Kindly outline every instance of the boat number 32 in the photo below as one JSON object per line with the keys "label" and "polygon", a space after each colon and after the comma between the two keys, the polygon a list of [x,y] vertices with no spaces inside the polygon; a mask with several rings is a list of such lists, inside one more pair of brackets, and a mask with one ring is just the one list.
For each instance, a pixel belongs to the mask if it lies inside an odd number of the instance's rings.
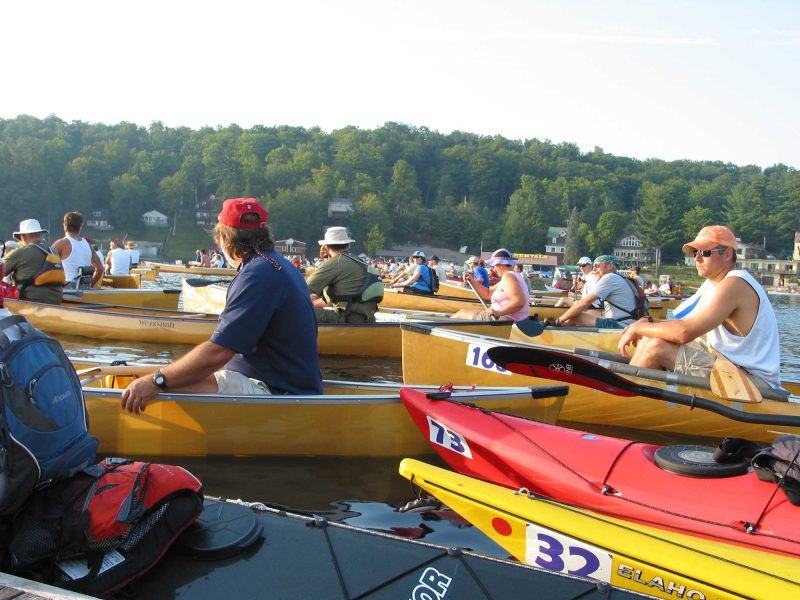
{"label": "boat number 32", "polygon": [[477,344],[470,344],[468,348],[465,364],[470,367],[478,368],[491,371],[505,375],[511,375],[511,372],[506,369],[501,367],[491,360],[487,353],[489,347],[484,347]]}
{"label": "boat number 32", "polygon": [[526,563],[550,570],[578,576],[583,576],[610,583],[612,568],[612,559],[610,554],[599,548],[540,526],[528,523],[526,527]]}
{"label": "boat number 32", "polygon": [[429,416],[426,415],[429,427],[429,438],[431,442],[451,450],[467,458],[472,458],[471,450],[466,440],[462,435],[440,423]]}

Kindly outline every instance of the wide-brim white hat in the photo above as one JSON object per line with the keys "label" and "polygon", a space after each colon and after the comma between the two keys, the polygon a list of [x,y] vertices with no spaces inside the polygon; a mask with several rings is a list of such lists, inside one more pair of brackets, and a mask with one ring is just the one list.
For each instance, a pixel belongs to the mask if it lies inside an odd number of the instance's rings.
{"label": "wide-brim white hat", "polygon": [[330,227],[325,233],[324,239],[318,241],[319,245],[338,245],[351,243],[355,241],[354,239],[350,238],[346,228],[344,227]]}
{"label": "wide-brim white hat", "polygon": [[18,240],[19,240],[22,235],[26,235],[40,233],[47,233],[47,229],[42,228],[38,220],[34,219],[28,219],[20,222],[19,231],[13,233],[13,237]]}

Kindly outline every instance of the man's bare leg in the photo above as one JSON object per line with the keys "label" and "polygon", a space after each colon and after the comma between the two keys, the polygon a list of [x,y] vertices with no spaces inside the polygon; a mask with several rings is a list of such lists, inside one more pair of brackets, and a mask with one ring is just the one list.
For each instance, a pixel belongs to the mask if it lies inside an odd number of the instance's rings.
{"label": "man's bare leg", "polygon": [[667,370],[674,370],[678,352],[680,345],[657,338],[642,338],[639,341],[633,356],[630,362],[631,365],[648,368]]}

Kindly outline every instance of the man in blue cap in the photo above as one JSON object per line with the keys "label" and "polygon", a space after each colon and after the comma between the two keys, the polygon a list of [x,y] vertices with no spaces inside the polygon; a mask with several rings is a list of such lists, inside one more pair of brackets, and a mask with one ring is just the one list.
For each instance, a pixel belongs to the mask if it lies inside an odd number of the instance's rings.
{"label": "man in blue cap", "polygon": [[[592,291],[583,295],[580,300],[576,301],[561,317],[555,320],[555,325],[568,325],[585,326],[601,328],[620,329],[635,321],[635,317],[641,301],[635,290],[635,285],[617,272],[618,262],[613,255],[601,255],[594,259],[593,270],[599,281]],[[603,310],[603,317],[598,317],[591,311],[587,312],[596,301],[602,301]]]}

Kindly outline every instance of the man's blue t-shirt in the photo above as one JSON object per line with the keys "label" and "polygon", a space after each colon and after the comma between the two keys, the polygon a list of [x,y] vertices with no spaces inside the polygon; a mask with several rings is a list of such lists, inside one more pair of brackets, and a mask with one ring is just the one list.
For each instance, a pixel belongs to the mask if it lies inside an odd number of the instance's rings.
{"label": "man's blue t-shirt", "polygon": [[420,264],[417,269],[421,276],[409,287],[411,287],[426,293],[432,293],[430,268],[424,264]]}
{"label": "man's blue t-shirt", "polygon": [[473,276],[476,281],[481,284],[485,287],[490,288],[490,278],[488,272],[485,268],[480,266],[476,266],[474,270],[474,274]]}
{"label": "man's blue t-shirt", "polygon": [[228,370],[235,371],[263,382],[275,393],[323,394],[318,354],[316,321],[307,286],[301,273],[288,261],[272,250],[265,254],[275,260],[279,270],[269,261],[257,255],[246,260],[231,283],[227,296],[226,305],[220,316],[219,325],[209,340],[238,353],[224,366]]}

